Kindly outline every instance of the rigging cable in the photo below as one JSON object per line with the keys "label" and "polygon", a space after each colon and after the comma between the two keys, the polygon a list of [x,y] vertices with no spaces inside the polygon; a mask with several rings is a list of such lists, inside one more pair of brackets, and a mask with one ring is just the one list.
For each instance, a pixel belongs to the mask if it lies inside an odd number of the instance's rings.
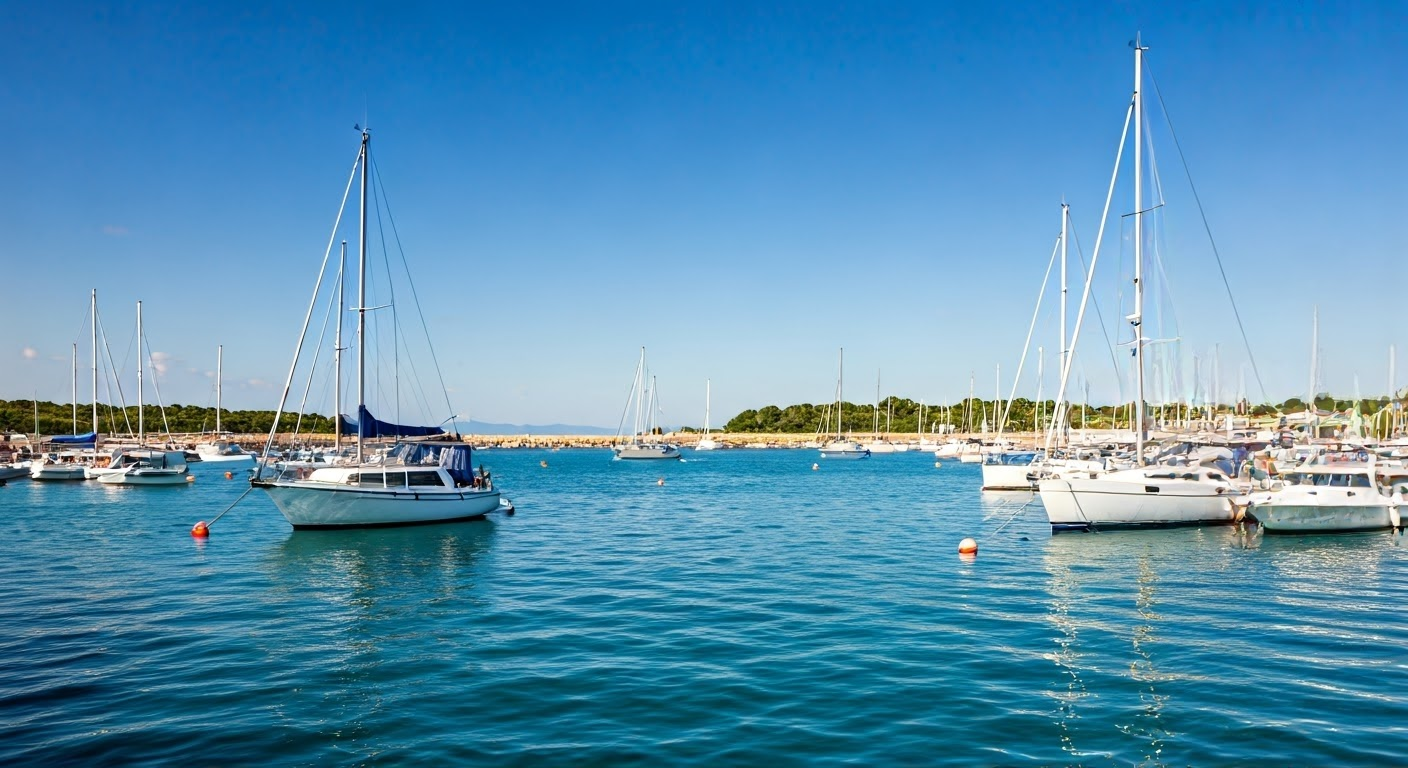
{"label": "rigging cable", "polygon": [[1230,303],[1255,376],[1262,393],[1263,402],[1270,402],[1236,303],[1217,247],[1199,196],[1193,183],[1189,167],[1178,140],[1169,114],[1163,100],[1157,81],[1150,67],[1148,70],[1150,79],[1154,86],[1155,94],[1170,130],[1170,135],[1177,150],[1188,180],[1192,194],[1206,232]]}
{"label": "rigging cable", "polygon": [[[399,232],[394,222],[394,217],[390,209],[389,200],[386,200],[387,214],[391,226],[393,237],[397,245],[406,274],[408,285],[412,295],[432,359],[451,419],[455,418],[455,410],[450,401],[444,379],[433,344],[431,344],[428,328],[409,267],[406,261],[403,247],[399,238]],[[379,170],[375,175],[378,188],[382,186]],[[384,189],[381,189],[381,198],[385,199]],[[374,171],[377,166],[373,165]]]}

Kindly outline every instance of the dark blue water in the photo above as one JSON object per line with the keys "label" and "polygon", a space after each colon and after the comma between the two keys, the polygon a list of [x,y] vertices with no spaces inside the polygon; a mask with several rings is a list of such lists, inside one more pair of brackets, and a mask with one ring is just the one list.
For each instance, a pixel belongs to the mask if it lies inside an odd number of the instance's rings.
{"label": "dark blue water", "polygon": [[[194,521],[212,518],[247,487],[203,466],[189,488],[11,484],[0,497],[0,764],[194,763],[199,764],[430,763],[620,765],[1053,765],[1396,764],[1408,756],[1408,549],[1392,534],[1265,538],[1227,528],[1050,536],[1039,503],[1022,496],[979,496],[977,468],[917,454],[829,464],[811,451],[723,450],[672,464],[611,462],[607,451],[485,451],[481,457],[520,510],[513,518],[410,529],[294,533],[263,495],[251,494],[200,543],[187,533]],[[960,560],[955,547],[967,535],[981,543],[976,560]]]}

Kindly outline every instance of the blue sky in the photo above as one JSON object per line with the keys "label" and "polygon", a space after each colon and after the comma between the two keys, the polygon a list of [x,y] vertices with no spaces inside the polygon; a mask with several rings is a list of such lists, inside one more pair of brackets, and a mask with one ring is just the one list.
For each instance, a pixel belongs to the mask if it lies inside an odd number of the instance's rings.
{"label": "blue sky", "polygon": [[[455,410],[484,421],[616,425],[642,344],[647,347],[668,424],[702,421],[705,378],[712,379],[715,424],[746,408],[832,398],[838,347],[846,347],[848,400],[870,401],[879,370],[885,392],[938,403],[966,396],[972,371],[982,395],[1015,370],[1065,198],[1088,259],[1133,79],[1129,41],[1139,31],[1237,300],[1268,398],[1279,401],[1308,389],[1312,306],[1320,306],[1321,390],[1381,394],[1387,386],[1389,344],[1399,345],[1398,386],[1408,382],[1408,340],[1399,306],[1407,275],[1408,67],[1408,10],[1391,3],[835,4],[700,3],[295,5],[9,4],[0,9],[0,99],[7,154],[0,203],[7,314],[0,397],[68,400],[72,342],[86,367],[88,290],[95,287],[115,357],[130,349],[134,301],[142,299],[164,401],[212,405],[215,348],[224,344],[226,407],[274,408],[358,141],[354,122],[373,126],[373,154],[422,298]],[[1176,318],[1183,369],[1218,358],[1224,398],[1241,389],[1261,400],[1177,153],[1156,107],[1149,112],[1164,194],[1162,314]],[[1129,302],[1131,192],[1122,180],[1094,289],[1111,330]],[[1121,392],[1102,336],[1085,330],[1076,367],[1097,402]],[[1047,351],[1045,394],[1055,393],[1056,322],[1049,299],[1036,335]],[[1036,394],[1034,358],[1019,391]]]}

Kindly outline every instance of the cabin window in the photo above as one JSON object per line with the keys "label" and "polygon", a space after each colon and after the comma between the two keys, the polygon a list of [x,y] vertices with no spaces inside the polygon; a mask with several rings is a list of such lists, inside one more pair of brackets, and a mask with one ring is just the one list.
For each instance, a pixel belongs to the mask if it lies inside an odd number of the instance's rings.
{"label": "cabin window", "polygon": [[402,472],[391,472],[385,473],[386,487],[404,487],[406,484],[406,473]]}
{"label": "cabin window", "polygon": [[431,486],[440,487],[444,485],[440,473],[433,471],[412,471],[408,473],[408,481],[410,486],[417,487]]}
{"label": "cabin window", "polygon": [[1349,483],[1350,487],[1358,487],[1365,488],[1370,487],[1370,485],[1368,477],[1363,475],[1352,475],[1349,479]]}
{"label": "cabin window", "polygon": [[1146,493],[1159,493],[1160,490],[1158,486],[1145,486]]}
{"label": "cabin window", "polygon": [[364,486],[375,486],[379,487],[384,485],[384,473],[361,473],[356,483]]}

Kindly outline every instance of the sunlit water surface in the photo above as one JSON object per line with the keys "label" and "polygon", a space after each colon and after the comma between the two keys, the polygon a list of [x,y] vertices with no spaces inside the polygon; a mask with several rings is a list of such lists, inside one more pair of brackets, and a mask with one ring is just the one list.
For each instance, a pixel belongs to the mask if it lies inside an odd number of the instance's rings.
{"label": "sunlit water surface", "polygon": [[[1408,752],[1408,585],[1404,539],[1388,534],[1269,538],[1228,528],[1050,536],[1040,504],[1026,495],[980,495],[977,467],[910,454],[829,463],[810,451],[738,450],[686,455],[685,462],[613,462],[606,450],[480,452],[520,512],[512,518],[405,529],[295,533],[257,490],[215,525],[205,544],[188,535],[193,522],[217,515],[248,487],[208,465],[187,488],[142,488],[14,482],[0,490],[0,763],[86,764],[148,762],[223,764],[428,763],[620,765],[1038,765],[1401,764]],[[959,558],[956,543],[968,535],[981,542],[976,559]]]}

